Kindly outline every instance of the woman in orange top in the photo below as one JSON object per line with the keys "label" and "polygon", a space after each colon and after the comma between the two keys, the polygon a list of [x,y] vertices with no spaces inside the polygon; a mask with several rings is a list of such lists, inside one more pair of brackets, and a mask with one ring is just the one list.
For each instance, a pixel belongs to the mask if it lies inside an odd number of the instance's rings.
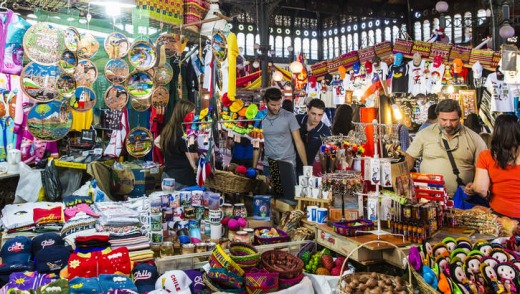
{"label": "woman in orange top", "polygon": [[474,181],[466,186],[465,190],[467,194],[477,193],[487,198],[490,194],[490,206],[494,213],[516,219],[520,219],[520,180],[520,159],[519,155],[520,151],[520,125],[516,116],[512,115],[501,115],[496,118],[491,143],[491,149],[483,151],[479,155],[476,167],[476,171]]}

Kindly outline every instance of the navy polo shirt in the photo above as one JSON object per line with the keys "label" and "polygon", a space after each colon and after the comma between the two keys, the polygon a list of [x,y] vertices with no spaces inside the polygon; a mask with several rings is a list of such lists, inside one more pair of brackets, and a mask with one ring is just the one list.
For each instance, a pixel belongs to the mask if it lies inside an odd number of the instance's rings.
{"label": "navy polo shirt", "polygon": [[[322,144],[322,138],[324,137],[331,136],[331,131],[329,127],[328,127],[320,121],[318,125],[311,130],[307,132],[307,121],[308,117],[307,114],[298,114],[296,118],[300,126],[300,135],[305,147],[307,158],[308,165],[312,165],[317,154]],[[297,170],[300,175],[302,172],[302,163],[299,157],[297,157]]]}

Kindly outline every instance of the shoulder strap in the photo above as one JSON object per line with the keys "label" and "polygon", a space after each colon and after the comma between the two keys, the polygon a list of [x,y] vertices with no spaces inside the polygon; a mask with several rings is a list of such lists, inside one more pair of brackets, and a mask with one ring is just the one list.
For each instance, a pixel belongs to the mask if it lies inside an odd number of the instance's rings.
{"label": "shoulder strap", "polygon": [[446,151],[451,165],[453,170],[454,175],[456,176],[456,180],[458,185],[464,185],[463,181],[459,176],[460,173],[455,161],[455,160],[451,151],[448,143],[446,139],[442,139]]}

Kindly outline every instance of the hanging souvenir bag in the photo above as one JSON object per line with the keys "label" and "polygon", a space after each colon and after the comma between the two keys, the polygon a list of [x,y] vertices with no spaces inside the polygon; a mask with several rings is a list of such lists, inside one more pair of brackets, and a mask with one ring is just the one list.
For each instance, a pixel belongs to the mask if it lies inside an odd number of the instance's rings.
{"label": "hanging souvenir bag", "polygon": [[391,42],[387,41],[385,41],[375,45],[375,54],[380,57],[383,61],[385,61],[391,56],[393,56],[392,50],[392,46]]}
{"label": "hanging souvenir bag", "polygon": [[433,44],[428,42],[417,40],[415,40],[413,46],[412,45],[411,55],[413,55],[416,53],[422,54],[421,55],[421,57],[426,59],[429,58],[431,50],[432,45]]}
{"label": "hanging souvenir bag", "polygon": [[430,56],[433,60],[433,57],[437,56],[441,56],[443,61],[447,63],[452,45],[453,44],[441,42],[433,42],[431,46],[431,49]]}
{"label": "hanging souvenir bag", "polygon": [[392,50],[394,54],[397,53],[401,53],[404,55],[410,55],[413,45],[414,44],[412,40],[406,39],[396,39]]}
{"label": "hanging souvenir bag", "polygon": [[2,14],[3,22],[0,22],[0,72],[8,74],[14,74],[19,75],[22,70],[23,64],[24,49],[23,48],[23,38],[25,33],[30,26],[30,24],[22,18],[13,14],[12,10],[6,10],[8,11]]}
{"label": "hanging souvenir bag", "polygon": [[477,61],[485,68],[492,68],[493,61],[494,51],[485,49],[472,49],[470,54],[469,65],[471,66],[477,62]]}
{"label": "hanging souvenir bag", "polygon": [[321,61],[323,62],[318,62],[312,65],[311,66],[311,71],[312,75],[318,78],[326,75],[327,73],[327,65],[328,65],[327,61]]}
{"label": "hanging souvenir bag", "polygon": [[471,47],[460,46],[458,45],[453,45],[451,51],[450,50],[449,60],[450,62],[456,59],[456,58],[460,58],[461,59],[463,63],[468,63],[470,58],[471,48]]}
{"label": "hanging souvenir bag", "polygon": [[358,50],[359,61],[362,65],[363,64],[367,61],[371,61],[373,57],[374,57],[376,53],[375,52],[374,46],[371,46]]}

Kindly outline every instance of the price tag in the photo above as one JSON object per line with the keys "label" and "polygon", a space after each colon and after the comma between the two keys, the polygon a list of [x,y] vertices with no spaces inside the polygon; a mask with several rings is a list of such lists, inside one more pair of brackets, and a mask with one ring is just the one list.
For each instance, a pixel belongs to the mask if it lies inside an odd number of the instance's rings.
{"label": "price tag", "polygon": [[232,138],[234,134],[232,130],[230,128],[228,131],[227,137],[228,135],[228,138]]}
{"label": "price tag", "polygon": [[258,140],[252,140],[252,144],[254,148],[259,148],[260,144],[260,141]]}
{"label": "price tag", "polygon": [[239,134],[235,134],[234,137],[234,142],[239,143],[240,143],[241,139],[240,135]]}

